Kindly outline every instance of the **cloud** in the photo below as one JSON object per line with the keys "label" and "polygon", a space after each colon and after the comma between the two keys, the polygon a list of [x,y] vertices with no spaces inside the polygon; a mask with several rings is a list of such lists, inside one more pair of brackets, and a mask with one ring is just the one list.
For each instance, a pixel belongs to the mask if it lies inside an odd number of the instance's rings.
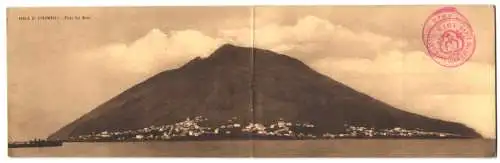
{"label": "cloud", "polygon": [[[254,34],[248,27],[232,29],[221,29],[215,37],[210,37],[199,31],[193,30],[171,31],[164,33],[157,29],[153,29],[143,37],[129,44],[112,44],[88,53],[88,62],[100,62],[115,76],[131,76],[126,85],[130,85],[138,80],[157,73],[164,70],[178,67],[197,56],[205,57],[221,44],[228,42],[243,46],[250,46],[254,43],[255,47],[268,49],[286,54],[301,60],[314,69],[323,74],[346,84],[356,89],[404,110],[446,120],[464,123],[478,130],[481,134],[492,137],[494,128],[494,103],[490,102],[494,95],[494,66],[477,62],[469,62],[460,67],[451,69],[440,66],[430,59],[423,51],[415,50],[409,51],[405,49],[408,45],[408,41],[368,31],[353,30],[348,28],[314,16],[306,16],[297,20],[295,24],[283,25],[271,22],[255,25]],[[469,110],[470,105],[475,107],[474,111]],[[97,65],[86,62],[84,65]]]}
{"label": "cloud", "polygon": [[[295,24],[285,25],[276,24],[271,21],[255,25],[255,43],[256,47],[269,49],[286,54],[299,59],[314,69],[323,74],[346,84],[356,89],[404,110],[436,118],[463,123],[475,129],[482,134],[488,137],[494,137],[495,122],[494,117],[494,66],[486,63],[470,61],[457,68],[446,68],[437,64],[425,53],[423,49],[409,50],[409,40],[398,38],[365,30],[353,30],[343,26],[334,24],[329,21],[313,16],[307,16],[298,19]],[[484,47],[479,45],[476,56],[484,58],[489,55]]]}
{"label": "cloud", "polygon": [[324,74],[342,82],[360,91],[387,102],[401,109],[419,114],[441,119],[463,123],[477,130],[482,134],[489,137],[494,137],[495,119],[494,111],[495,107],[494,100],[494,67],[490,65],[471,62],[455,69],[450,69],[442,67],[433,62],[425,53],[419,52],[412,52],[404,53],[395,51],[380,54],[374,60],[353,58],[349,59],[327,58],[308,64],[313,68]]}
{"label": "cloud", "polygon": [[[295,24],[287,26],[272,23],[268,24],[256,24],[255,29],[255,46],[289,54],[303,61],[307,62],[325,57],[355,57],[372,59],[377,52],[383,51],[392,48],[400,48],[406,46],[407,43],[403,40],[395,40],[390,37],[373,33],[369,31],[353,31],[341,25],[333,24],[326,20],[313,16],[306,16],[297,20]],[[357,48],[348,48],[350,47],[359,47]]]}
{"label": "cloud", "polygon": [[[53,62],[45,67],[34,67],[19,72],[16,79],[9,79],[9,107],[18,106],[15,110],[9,109],[10,117],[23,113],[43,105],[45,110],[33,113],[32,117],[43,115],[58,115],[64,118],[53,120],[46,120],[47,126],[53,126],[53,131],[73,120],[135,84],[162,71],[179,67],[195,57],[205,57],[222,44],[227,42],[243,46],[251,46],[255,44],[257,48],[263,48],[286,54],[301,60],[314,69],[323,74],[397,107],[412,112],[446,120],[465,123],[487,137],[494,137],[494,69],[492,65],[471,61],[457,68],[450,69],[437,65],[421,49],[407,50],[409,46],[418,47],[409,43],[411,41],[365,30],[357,30],[314,16],[299,17],[294,24],[285,25],[257,15],[253,33],[250,27],[245,27],[220,29],[214,37],[196,29],[175,30],[164,32],[158,29],[152,29],[142,37],[130,43],[111,43],[98,48],[78,53],[72,53],[60,63]],[[488,59],[487,46],[478,46],[476,56]],[[29,119],[9,119],[19,124],[26,126]],[[49,78],[26,75],[21,72],[28,74],[46,74]],[[55,70],[63,71],[58,75],[51,75]],[[39,132],[44,137],[47,133],[47,129]],[[48,91],[59,96],[46,96]],[[60,97],[79,97],[61,100]],[[280,20],[279,16],[274,15],[273,20]],[[11,83],[19,83],[19,87],[12,86]],[[67,71],[61,70],[61,65]]]}
{"label": "cloud", "polygon": [[[27,67],[16,67],[15,73],[10,72],[9,75],[16,75],[9,79],[9,109],[9,117],[23,117],[23,118],[9,118],[9,133],[17,139],[29,139],[33,137],[44,137],[51,133],[125,90],[138,83],[162,71],[179,67],[195,57],[206,57],[221,44],[222,40],[210,37],[199,31],[190,29],[165,32],[158,29],[152,29],[142,37],[130,43],[112,43],[93,49],[81,52],[66,54],[52,60],[46,64],[38,64]],[[43,118],[51,115],[57,115],[57,118]],[[33,119],[37,119],[37,124],[30,123]],[[28,128],[32,130],[23,130]]]}
{"label": "cloud", "polygon": [[146,74],[157,73],[164,70],[176,68],[196,57],[205,57],[224,42],[221,40],[210,37],[197,30],[191,30],[171,31],[167,34],[158,29],[152,29],[144,36],[129,44],[121,43],[112,44],[90,51],[86,52],[84,60],[92,62],[102,62],[101,64],[109,65],[108,69],[113,69],[119,71],[126,71],[136,73],[148,73]]}

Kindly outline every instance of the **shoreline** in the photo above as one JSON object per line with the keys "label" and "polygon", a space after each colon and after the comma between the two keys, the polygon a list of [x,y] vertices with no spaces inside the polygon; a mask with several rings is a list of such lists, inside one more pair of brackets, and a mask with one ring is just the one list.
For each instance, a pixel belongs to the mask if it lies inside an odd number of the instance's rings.
{"label": "shoreline", "polygon": [[316,141],[333,140],[331,141],[340,140],[391,140],[395,141],[406,140],[481,140],[494,141],[497,139],[485,138],[336,138],[332,139],[206,139],[202,140],[198,139],[173,140],[145,140],[123,141],[63,141],[66,143],[121,143],[142,142],[193,142],[214,141]]}

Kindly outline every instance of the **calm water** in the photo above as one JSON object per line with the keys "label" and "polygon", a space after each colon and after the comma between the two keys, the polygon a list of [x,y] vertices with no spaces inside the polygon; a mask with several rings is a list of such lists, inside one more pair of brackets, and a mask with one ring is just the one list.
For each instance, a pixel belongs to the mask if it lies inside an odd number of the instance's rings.
{"label": "calm water", "polygon": [[192,157],[249,157],[253,155],[255,157],[378,157],[388,156],[395,157],[476,157],[490,157],[495,156],[495,140],[385,140],[325,140],[285,141],[273,140],[243,141],[203,141],[181,142],[139,142],[117,143],[65,143],[62,147],[40,148],[23,148],[9,149],[9,156],[53,156],[76,157],[88,156],[99,157],[111,156],[138,157],[159,157],[163,156]]}

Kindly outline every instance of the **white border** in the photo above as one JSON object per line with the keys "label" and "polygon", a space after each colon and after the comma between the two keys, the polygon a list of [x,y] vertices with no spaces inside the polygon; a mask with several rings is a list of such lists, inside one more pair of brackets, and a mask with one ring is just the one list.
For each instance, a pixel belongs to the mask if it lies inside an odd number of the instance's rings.
{"label": "white border", "polygon": [[[82,163],[90,161],[104,162],[117,161],[124,163],[129,163],[141,161],[158,161],[187,162],[185,163],[202,161],[195,158],[168,158],[168,161],[163,158],[133,158],[114,158],[111,160],[108,158],[72,158],[69,160],[66,158],[7,158],[7,94],[6,47],[6,12],[5,7],[43,7],[52,6],[56,7],[69,6],[163,6],[167,5],[172,6],[190,6],[223,5],[237,6],[246,5],[382,5],[395,4],[406,5],[439,4],[471,4],[472,1],[475,4],[498,4],[498,1],[490,0],[449,0],[436,2],[436,0],[408,0],[404,1],[390,0],[346,0],[342,1],[322,0],[256,0],[252,1],[246,0],[212,0],[210,1],[196,0],[167,1],[163,0],[82,0],[78,1],[74,0],[5,0],[0,2],[4,6],[0,16],[3,20],[1,26],[3,35],[0,46],[1,51],[0,64],[0,79],[1,83],[0,90],[0,104],[2,111],[0,129],[4,131],[0,135],[0,156],[2,160],[12,162],[30,162],[65,163],[69,161],[78,163]],[[229,162],[234,163],[235,161],[243,163],[253,161],[275,162],[286,161],[292,163],[301,163],[309,161],[322,161],[326,162],[341,161],[380,162],[405,162],[409,163],[436,162],[454,162],[452,163],[487,161],[493,162],[498,160],[488,158],[480,159],[434,159],[428,158],[422,159],[405,159],[401,158],[385,159],[349,158],[335,158],[335,160],[329,159],[306,158],[298,159],[264,159],[260,158],[256,159],[242,158],[233,159],[211,158],[202,160],[204,161]],[[498,12],[496,16],[496,21],[500,22]],[[497,64],[500,64],[500,57],[497,56]],[[497,77],[500,77],[500,72],[497,67]],[[500,45],[497,41],[497,50]],[[497,25],[497,31],[499,31],[498,23]],[[500,99],[497,95],[497,102]],[[497,127],[500,124],[497,120]]]}

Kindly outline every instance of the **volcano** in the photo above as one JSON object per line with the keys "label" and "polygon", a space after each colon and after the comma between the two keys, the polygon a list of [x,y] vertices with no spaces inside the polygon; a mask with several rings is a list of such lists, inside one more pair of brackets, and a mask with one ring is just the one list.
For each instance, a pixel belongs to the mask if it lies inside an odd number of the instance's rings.
{"label": "volcano", "polygon": [[208,58],[195,58],[178,69],[166,70],[132,87],[106,102],[49,136],[49,139],[60,139],[65,140],[69,137],[96,132],[137,129],[153,125],[171,124],[183,120],[187,117],[202,116],[208,119],[206,123],[216,125],[235,117],[242,123],[257,123],[268,124],[277,119],[292,121],[309,122],[316,125],[312,132],[321,133],[338,133],[345,130],[345,124],[378,128],[416,128],[432,132],[445,132],[470,137],[482,137],[475,131],[462,124],[434,119],[401,110],[353,89],[337,81],[315,71],[302,62],[288,56],[263,49],[242,47],[226,44],[217,49]]}

